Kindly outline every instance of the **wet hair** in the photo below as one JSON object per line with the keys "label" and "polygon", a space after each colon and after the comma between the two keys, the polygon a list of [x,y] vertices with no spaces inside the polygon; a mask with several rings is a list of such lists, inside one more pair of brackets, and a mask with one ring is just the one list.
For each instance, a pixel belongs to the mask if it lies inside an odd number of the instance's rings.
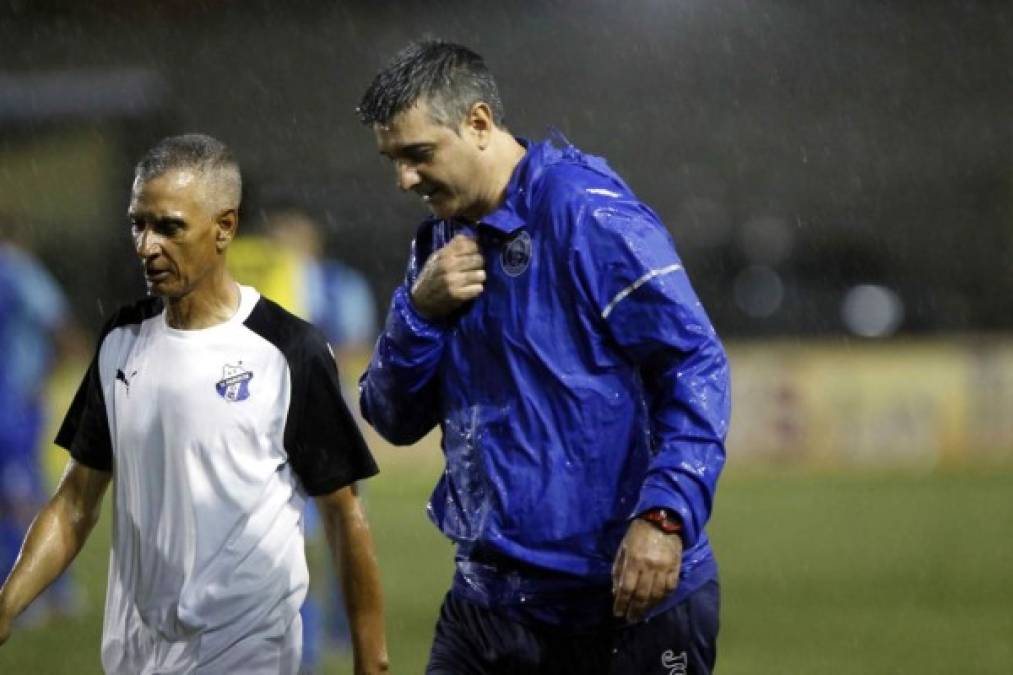
{"label": "wet hair", "polygon": [[464,46],[440,40],[430,39],[412,43],[397,53],[390,63],[378,73],[363,96],[357,111],[363,124],[388,124],[397,115],[423,99],[429,104],[432,117],[437,123],[456,129],[476,102],[484,102],[489,106],[495,123],[503,126],[504,110],[497,85],[481,56]]}
{"label": "wet hair", "polygon": [[224,143],[208,135],[196,133],[190,133],[164,138],[148,150],[135,167],[135,179],[146,181],[164,174],[170,170],[189,169],[199,171],[220,180],[228,198],[238,207],[241,196],[242,181],[239,165],[233,154]]}

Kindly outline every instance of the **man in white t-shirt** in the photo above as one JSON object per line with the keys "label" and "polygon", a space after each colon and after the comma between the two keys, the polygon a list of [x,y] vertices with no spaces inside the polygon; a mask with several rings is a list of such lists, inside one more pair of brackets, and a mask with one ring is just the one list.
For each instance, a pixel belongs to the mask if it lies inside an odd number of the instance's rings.
{"label": "man in white t-shirt", "polygon": [[225,267],[225,252],[237,229],[241,186],[239,167],[225,146],[213,138],[195,134],[164,139],[137,164],[129,212],[132,233],[151,296],[116,313],[105,325],[96,354],[56,439],[72,456],[61,483],[30,529],[18,561],[0,592],[0,644],[9,637],[13,620],[76,556],[97,520],[106,486],[113,482],[114,516],[101,660],[107,673],[296,673],[302,644],[298,611],[307,590],[302,513],[307,496],[315,497],[346,594],[358,674],[387,670],[381,591],[371,536],[352,484],[377,472],[376,465],[341,397],[334,358],[320,332],[247,287],[238,286]]}

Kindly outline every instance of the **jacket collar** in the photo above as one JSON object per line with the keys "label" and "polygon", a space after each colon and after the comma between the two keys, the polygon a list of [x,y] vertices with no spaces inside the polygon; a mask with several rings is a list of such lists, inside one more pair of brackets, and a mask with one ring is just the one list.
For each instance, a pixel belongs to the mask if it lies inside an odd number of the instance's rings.
{"label": "jacket collar", "polygon": [[528,201],[535,181],[544,167],[556,161],[560,152],[550,142],[546,141],[536,143],[524,138],[516,137],[516,139],[527,151],[515,168],[508,183],[503,202],[499,208],[482,218],[480,224],[490,227],[504,234],[511,234],[525,225],[528,208]]}

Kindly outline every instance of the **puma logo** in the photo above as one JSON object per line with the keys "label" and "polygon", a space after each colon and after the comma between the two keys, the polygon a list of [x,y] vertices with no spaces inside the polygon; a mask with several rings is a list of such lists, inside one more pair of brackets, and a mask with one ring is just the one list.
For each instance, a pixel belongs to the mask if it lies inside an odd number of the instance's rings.
{"label": "puma logo", "polygon": [[123,382],[125,386],[127,394],[129,395],[130,380],[136,375],[138,371],[134,370],[130,373],[129,378],[122,369],[117,369],[116,376],[115,380]]}

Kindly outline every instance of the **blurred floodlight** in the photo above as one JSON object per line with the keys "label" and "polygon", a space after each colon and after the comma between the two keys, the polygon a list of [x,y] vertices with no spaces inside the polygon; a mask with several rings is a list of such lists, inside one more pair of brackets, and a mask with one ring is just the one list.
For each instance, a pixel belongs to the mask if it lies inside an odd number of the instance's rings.
{"label": "blurred floodlight", "polygon": [[699,196],[686,199],[680,205],[676,220],[675,235],[677,242],[702,248],[711,248],[725,244],[731,236],[731,220],[725,207],[716,200]]}
{"label": "blurred floodlight", "polygon": [[759,265],[775,266],[784,261],[790,255],[794,242],[794,233],[782,217],[762,216],[750,219],[742,227],[739,234],[739,246],[749,261]]}
{"label": "blurred floodlight", "polygon": [[900,326],[904,315],[903,303],[895,292],[881,285],[863,284],[851,288],[844,297],[841,309],[842,320],[849,331],[860,336],[874,338],[887,337],[895,333]]}
{"label": "blurred floodlight", "polygon": [[784,296],[784,285],[777,272],[767,266],[751,266],[740,272],[734,281],[734,295],[737,306],[747,315],[754,318],[765,318],[773,315],[781,306]]}

